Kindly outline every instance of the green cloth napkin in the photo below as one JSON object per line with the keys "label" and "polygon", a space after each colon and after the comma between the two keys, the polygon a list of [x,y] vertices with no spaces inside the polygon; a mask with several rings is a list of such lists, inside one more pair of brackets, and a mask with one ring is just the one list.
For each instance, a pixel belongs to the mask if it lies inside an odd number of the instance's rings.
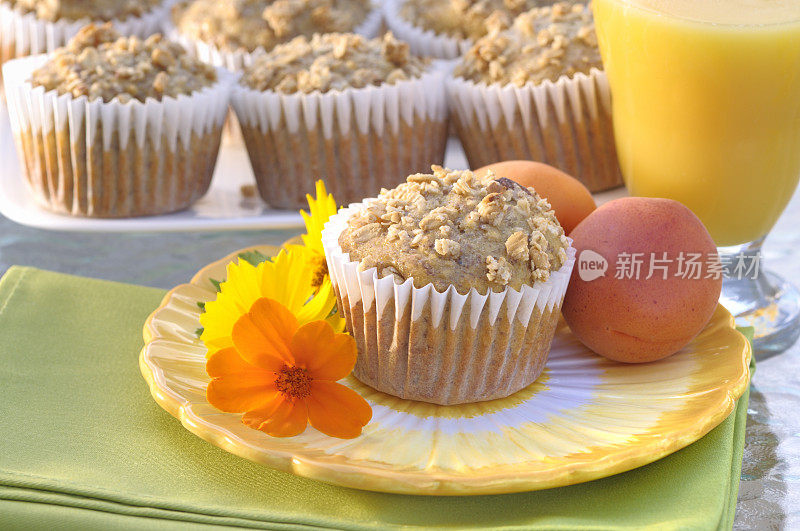
{"label": "green cloth napkin", "polygon": [[431,497],[383,494],[337,487],[275,471],[224,452],[189,433],[153,401],[137,366],[143,321],[159,304],[164,291],[64,275],[28,268],[12,267],[0,282],[0,529],[51,529],[58,527],[89,529],[197,529],[224,525],[273,529],[418,527],[584,529],[637,528],[655,524],[662,529],[728,529],[732,526],[741,466],[748,394],[740,400],[736,412],[702,440],[655,463],[620,475],[575,486],[520,494],[467,497]]}

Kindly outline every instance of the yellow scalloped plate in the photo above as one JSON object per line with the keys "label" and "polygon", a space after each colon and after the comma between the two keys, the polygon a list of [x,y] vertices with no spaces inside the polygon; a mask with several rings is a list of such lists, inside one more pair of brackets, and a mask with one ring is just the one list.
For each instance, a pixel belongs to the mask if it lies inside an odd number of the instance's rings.
{"label": "yellow scalloped plate", "polygon": [[[735,330],[733,317],[720,306],[703,332],[679,353],[656,363],[637,365],[617,364],[593,354],[580,344],[563,324],[558,329],[544,375],[529,387],[505,399],[458,406],[441,406],[404,400],[375,391],[350,377],[342,381],[363,395],[373,405],[373,418],[359,438],[348,440],[330,438],[309,427],[301,436],[277,439],[242,425],[239,415],[219,412],[206,401],[205,348],[196,336],[200,312],[197,302],[214,299],[216,293],[209,279],[224,280],[226,264],[235,258],[236,253],[202,269],[190,282],[168,292],[161,306],[149,317],[144,328],[145,345],[140,356],[140,368],[156,401],[194,434],[234,454],[280,470],[342,486],[395,493],[438,495],[496,494],[563,486],[608,476],[650,463],[699,439],[728,416],[748,384],[751,351],[747,340]],[[258,248],[268,256],[278,251],[275,247]]]}

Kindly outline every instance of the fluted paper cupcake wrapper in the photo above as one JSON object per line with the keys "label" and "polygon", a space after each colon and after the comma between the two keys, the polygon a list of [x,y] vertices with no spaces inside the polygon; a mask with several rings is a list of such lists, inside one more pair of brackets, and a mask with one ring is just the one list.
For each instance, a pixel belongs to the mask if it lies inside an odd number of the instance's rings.
{"label": "fluted paper cupcake wrapper", "polygon": [[399,14],[404,0],[384,0],[382,7],[384,14],[384,19],[390,31],[399,39],[408,43],[413,54],[421,56],[426,56],[449,60],[455,59],[463,55],[472,47],[473,43],[472,39],[461,39],[442,34],[438,34],[431,30],[427,30],[417,26],[406,20]]}
{"label": "fluted paper cupcake wrapper", "polygon": [[105,104],[102,100],[89,101],[85,96],[78,98],[32,86],[29,80],[31,73],[48,59],[41,55],[13,60],[3,67],[11,127],[29,186],[36,200],[47,209],[66,214],[94,217],[125,217],[166,213],[186,208],[208,190],[218,152],[222,126],[227,112],[233,74],[218,68],[219,81],[213,85],[190,95],[158,101],[149,98],[145,103],[134,100],[124,104],[115,99]]}
{"label": "fluted paper cupcake wrapper", "polygon": [[265,201],[275,208],[297,209],[306,205],[305,194],[310,193],[317,179],[323,179],[338,201],[348,203],[379,192],[382,187],[394,187],[411,174],[429,170],[431,165],[443,163],[447,133],[447,109],[444,92],[443,74],[436,65],[420,77],[377,86],[309,94],[283,94],[273,91],[258,91],[239,85],[233,89],[232,105],[240,123],[260,194]]}
{"label": "fluted paper cupcake wrapper", "polygon": [[560,310],[575,260],[575,250],[569,245],[567,262],[547,280],[518,290],[510,288],[498,293],[479,294],[475,289],[462,296],[452,286],[444,292],[437,292],[430,284],[418,289],[411,278],[399,285],[392,277],[378,278],[376,267],[359,272],[359,262],[350,260],[349,254],[343,252],[338,240],[350,216],[366,205],[369,200],[342,209],[327,222],[322,233],[322,241],[332,282],[336,292],[340,309],[346,318],[348,330],[355,338],[358,348],[358,359],[353,373],[358,379],[380,391],[403,398],[446,405],[482,401],[508,396],[532,383],[542,373],[559,318]]}
{"label": "fluted paper cupcake wrapper", "polygon": [[580,73],[571,78],[563,76],[555,82],[547,81],[537,85],[530,83],[523,86],[477,83],[458,77],[451,76],[446,80],[448,101],[452,112],[451,116],[471,167],[475,168],[503,160],[523,159],[539,161],[552,165],[579,179],[593,192],[610,189],[623,184],[617,156],[613,132],[610,91],[605,73],[595,68],[588,75]]}
{"label": "fluted paper cupcake wrapper", "polygon": [[[84,26],[93,21],[87,18],[75,21],[63,20],[53,22],[40,19],[33,13],[26,13],[7,2],[0,1],[0,65],[14,58],[49,53],[62,46]],[[117,31],[124,35],[134,35],[144,38],[159,31],[168,8],[166,3],[138,17],[129,17],[123,20],[115,20],[111,21]]]}

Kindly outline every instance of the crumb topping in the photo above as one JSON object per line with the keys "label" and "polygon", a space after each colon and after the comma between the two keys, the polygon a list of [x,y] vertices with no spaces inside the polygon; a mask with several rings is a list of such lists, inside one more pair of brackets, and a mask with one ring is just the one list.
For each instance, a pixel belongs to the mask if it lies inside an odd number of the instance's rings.
{"label": "crumb topping", "polygon": [[433,165],[433,174],[414,174],[395,189],[385,190],[350,218],[339,239],[343,251],[349,253],[352,260],[361,261],[360,270],[377,267],[379,277],[393,276],[398,283],[413,277],[416,288],[432,283],[439,292],[453,285],[463,295],[474,287],[478,292],[501,291],[507,287],[519,289],[523,286],[546,280],[566,262],[569,243],[548,202],[530,188],[526,188],[507,178],[499,178],[491,172],[481,179],[470,171],[454,171]]}
{"label": "crumb topping", "polygon": [[469,50],[455,70],[454,75],[477,82],[498,83],[522,86],[529,82],[539,83],[545,80],[555,81],[563,75],[572,76],[579,72],[588,73],[592,67],[603,68],[591,12],[587,5],[559,2],[552,6],[536,8],[519,15],[510,27],[496,26]]}
{"label": "crumb topping", "polygon": [[496,26],[510,25],[514,17],[532,8],[551,4],[556,0],[406,0],[400,10],[400,16],[418,27],[455,38],[476,40],[486,34],[489,28]]}
{"label": "crumb topping", "polygon": [[38,19],[54,22],[60,20],[78,20],[86,18],[97,21],[125,20],[130,17],[139,17],[161,4],[161,0],[6,0],[14,7],[25,13],[34,13]]}
{"label": "crumb topping", "polygon": [[370,0],[192,0],[179,3],[173,8],[172,19],[179,32],[191,38],[212,44],[221,49],[232,51],[242,49],[253,51],[260,47],[267,50],[301,35],[309,37],[316,33],[350,32],[363,22],[372,8]]}
{"label": "crumb topping", "polygon": [[288,43],[278,46],[266,54],[256,58],[251,66],[246,69],[241,81],[243,85],[256,90],[272,90],[284,93],[309,93],[315,91],[326,92],[332,90],[342,90],[349,87],[360,88],[370,85],[393,84],[397,81],[420,77],[428,63],[410,54],[408,45],[395,39],[390,32],[382,37],[370,40],[355,34],[316,34],[310,40],[303,36],[297,37]]}
{"label": "crumb topping", "polygon": [[143,102],[148,98],[159,100],[166,96],[175,97],[182,94],[188,94],[213,84],[218,79],[214,68],[190,57],[181,46],[165,39],[158,33],[143,41],[136,37],[122,37],[107,23],[103,25],[87,25],[62,48],[57,49],[43,66],[33,72],[30,82],[35,86],[43,86],[47,91],[56,90],[61,94],[70,94],[74,97],[87,96],[90,101],[100,98],[106,103],[117,97],[122,104],[134,98]]}

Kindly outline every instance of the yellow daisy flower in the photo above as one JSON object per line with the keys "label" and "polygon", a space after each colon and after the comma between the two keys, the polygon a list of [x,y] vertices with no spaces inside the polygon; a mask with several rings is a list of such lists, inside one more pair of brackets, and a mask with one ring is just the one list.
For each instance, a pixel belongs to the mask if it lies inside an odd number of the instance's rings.
{"label": "yellow daisy flower", "polygon": [[321,239],[321,233],[325,224],[331,216],[337,212],[337,206],[332,194],[328,193],[323,180],[317,180],[316,185],[316,199],[309,194],[306,195],[310,213],[303,210],[300,211],[306,227],[306,233],[301,236],[304,245],[290,245],[286,248],[303,253],[306,259],[314,269],[315,273],[311,283],[315,289],[320,289],[330,283],[327,266]]}
{"label": "yellow daisy flower", "polygon": [[264,261],[255,266],[242,258],[227,265],[227,279],[220,284],[216,300],[205,303],[205,312],[200,315],[200,322],[203,328],[201,338],[209,350],[209,354],[221,349],[233,346],[231,334],[236,321],[250,310],[255,301],[263,297],[273,299],[286,307],[297,319],[299,326],[317,320],[327,320],[337,333],[344,329],[344,323],[336,311],[336,298],[330,280],[318,288],[312,287],[312,281],[317,272],[305,251],[283,250],[271,260]]}

